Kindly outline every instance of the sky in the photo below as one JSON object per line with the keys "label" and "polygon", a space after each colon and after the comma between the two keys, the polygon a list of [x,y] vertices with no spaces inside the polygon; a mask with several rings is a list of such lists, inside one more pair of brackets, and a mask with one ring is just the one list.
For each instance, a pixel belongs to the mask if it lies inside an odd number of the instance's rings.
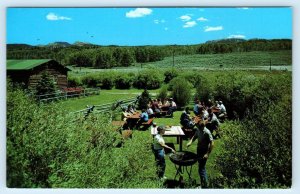
{"label": "sky", "polygon": [[133,8],[7,8],[7,44],[20,43],[35,45],[46,44],[54,42],[67,42],[72,44],[77,41],[90,43],[100,45],[115,45],[126,46],[149,45],[187,45],[203,43],[210,40],[215,40],[227,38],[239,38],[250,39],[257,38],[272,39],[285,38],[292,39],[292,7],[229,7],[225,8],[199,7],[193,7],[179,8],[171,7],[167,8],[151,7],[141,8],[135,7]]}

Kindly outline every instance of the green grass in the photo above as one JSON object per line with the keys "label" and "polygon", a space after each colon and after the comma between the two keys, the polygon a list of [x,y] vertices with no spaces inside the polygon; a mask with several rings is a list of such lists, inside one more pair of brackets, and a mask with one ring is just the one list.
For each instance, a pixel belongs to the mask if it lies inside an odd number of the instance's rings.
{"label": "green grass", "polygon": [[[270,63],[274,69],[283,70],[287,69],[291,71],[292,59],[292,50],[283,50],[281,51],[257,51],[236,53],[214,54],[205,54],[183,55],[175,56],[174,61],[174,67],[179,68],[183,70],[193,68],[205,70],[206,69],[210,70],[237,69],[250,69],[265,70],[269,70]],[[73,67],[73,71],[69,72],[71,75],[82,76],[90,73],[101,72],[113,71],[120,72],[137,72],[146,68],[162,68],[164,69],[173,67],[173,57],[166,57],[161,61],[145,63],[136,63],[129,67],[118,67],[111,69],[101,69],[85,68]]]}
{"label": "green grass", "polygon": [[[220,64],[225,68],[247,67],[264,66],[269,66],[271,60],[271,64],[275,66],[279,65],[281,66],[286,65],[288,66],[292,64],[292,52],[284,50],[285,51],[270,51],[266,52],[260,51],[247,52],[237,53],[215,54],[203,54],[187,55],[175,56],[174,63],[175,67],[183,68],[192,67],[217,68],[220,68]],[[164,60],[150,63],[143,64],[143,67],[148,67],[163,68],[172,67],[173,61],[173,57],[166,57]],[[136,67],[140,67],[140,64],[136,64]]]}
{"label": "green grass", "polygon": [[[220,172],[214,167],[214,161],[216,160],[216,156],[221,149],[221,146],[223,142],[222,137],[221,139],[215,140],[215,146],[207,162],[206,167],[209,179],[213,179],[213,178],[217,177]],[[179,125],[180,117],[182,111],[177,111],[175,112],[174,113],[174,118],[155,118],[154,121],[158,125]],[[174,179],[176,173],[176,169],[174,164],[170,160],[168,155],[165,156],[166,162],[166,167],[165,176],[169,179]],[[195,180],[198,185],[200,182],[200,178],[198,172],[198,163],[197,163],[193,165],[192,170],[191,178]],[[197,145],[197,139],[189,148],[185,147],[189,140],[183,140],[183,145],[182,147],[183,151],[190,151],[196,153]],[[145,131],[140,131],[134,130],[133,137],[137,136],[141,136],[144,138],[152,138],[151,134],[149,129]],[[179,144],[177,144],[177,140],[176,137],[164,137],[166,143],[173,143],[177,152],[179,149]],[[186,172],[183,173],[184,181],[188,182],[188,176]],[[179,176],[175,177],[178,181],[179,177]],[[224,126],[227,123],[223,123]],[[154,161],[154,156],[153,159]]]}
{"label": "green grass", "polygon": [[[123,90],[113,89],[111,90],[101,90],[99,95],[95,95],[86,97],[84,97],[69,99],[65,101],[58,102],[61,107],[66,110],[71,112],[81,110],[86,108],[86,105],[99,105],[116,102],[118,100],[129,98],[133,98],[142,93],[143,90],[133,89],[127,90]],[[154,94],[158,92],[158,90],[147,90],[152,94]]]}

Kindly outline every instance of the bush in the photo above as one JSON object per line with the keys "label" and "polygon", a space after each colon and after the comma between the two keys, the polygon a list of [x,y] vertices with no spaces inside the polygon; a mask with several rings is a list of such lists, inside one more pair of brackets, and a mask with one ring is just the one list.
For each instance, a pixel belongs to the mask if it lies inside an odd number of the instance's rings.
{"label": "bush", "polygon": [[196,84],[196,88],[195,99],[199,99],[200,101],[204,101],[206,104],[208,101],[208,100],[213,98],[212,93],[212,88],[211,84],[206,78],[201,76],[198,83]]}
{"label": "bush", "polygon": [[[222,151],[216,159],[216,166],[222,174],[224,187],[235,188],[287,188],[291,187],[292,169],[292,102],[291,77],[288,75],[275,75],[270,74],[267,78],[263,76],[255,81],[254,77],[245,77],[234,82],[235,87],[232,87],[232,91],[241,99],[246,99],[246,101],[240,100],[239,101],[230,94],[228,98],[231,108],[234,102],[244,107],[247,102],[248,113],[241,122],[230,123],[222,127],[224,133],[222,137],[224,144],[222,147]],[[239,83],[243,81],[244,85]]]}
{"label": "bush", "polygon": [[55,84],[53,80],[47,72],[43,72],[40,79],[37,83],[35,90],[36,90],[36,95],[50,94],[55,92],[56,88]]}
{"label": "bush", "polygon": [[78,77],[73,77],[69,76],[68,79],[68,87],[76,87],[84,85],[83,84],[80,78]]}
{"label": "bush", "polygon": [[169,86],[165,85],[161,87],[159,91],[159,92],[156,97],[159,99],[163,99],[161,100],[167,99],[168,95],[168,87]]}
{"label": "bush", "polygon": [[126,74],[122,75],[117,76],[117,78],[115,80],[115,87],[118,89],[129,89],[131,86],[132,82],[132,78]]}
{"label": "bush", "polygon": [[88,87],[97,87],[101,82],[101,81],[100,77],[96,74],[89,74],[84,76],[83,75],[82,80],[81,78],[83,84]]}
{"label": "bush", "polygon": [[177,104],[178,107],[182,107],[186,106],[189,102],[191,98],[191,91],[192,87],[190,83],[185,79],[180,77],[173,79],[172,82],[173,86],[172,87],[172,95],[174,99],[174,100]]}
{"label": "bush", "polygon": [[178,71],[175,69],[169,69],[171,70],[167,70],[164,74],[165,78],[164,81],[165,83],[169,83],[172,79],[178,76]]}
{"label": "bush", "polygon": [[114,78],[110,76],[106,76],[102,78],[102,83],[101,88],[104,89],[109,89],[109,90],[113,88],[114,86]]}
{"label": "bush", "polygon": [[145,89],[142,93],[139,99],[138,100],[138,107],[140,110],[145,109],[147,109],[147,106],[150,99],[150,95],[148,91]]}
{"label": "bush", "polygon": [[160,88],[161,85],[163,81],[163,76],[158,72],[160,71],[152,70],[148,70],[140,72],[139,73],[136,77],[133,82],[133,86],[136,88],[141,89],[156,89]]}
{"label": "bush", "polygon": [[7,186],[17,188],[157,188],[162,186],[160,182],[154,179],[156,167],[154,161],[153,155],[150,148],[151,138],[140,137],[136,136],[132,139],[124,142],[122,147],[118,148],[115,147],[121,139],[121,135],[112,129],[109,117],[106,115],[98,115],[90,114],[86,120],[81,116],[78,117],[67,112],[54,104],[39,106],[29,99],[22,91],[15,89],[14,90],[8,89],[7,100],[8,105],[7,110]]}

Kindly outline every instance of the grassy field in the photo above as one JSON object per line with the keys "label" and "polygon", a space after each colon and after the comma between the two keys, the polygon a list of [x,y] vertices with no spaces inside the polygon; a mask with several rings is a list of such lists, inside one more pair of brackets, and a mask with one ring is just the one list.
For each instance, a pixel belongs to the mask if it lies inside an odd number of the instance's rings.
{"label": "grassy field", "polygon": [[[213,150],[207,163],[206,168],[209,178],[213,178],[218,176],[219,172],[218,170],[214,168],[214,165],[215,157],[220,149],[222,144],[222,138],[220,139],[215,140],[215,145],[214,150]],[[176,111],[174,114],[174,118],[155,118],[154,121],[158,125],[169,125],[176,126],[180,125],[180,119],[181,111]],[[176,172],[176,170],[175,166],[171,161],[168,154],[167,153],[165,157],[166,161],[166,167],[165,176],[166,176],[168,180],[173,180],[175,176]],[[137,136],[141,137],[145,139],[148,138],[152,138],[152,135],[150,133],[150,129],[144,131],[133,130],[133,138],[137,137]],[[191,178],[196,181],[197,184],[199,184],[200,180],[198,172],[198,163],[195,163],[192,168]],[[180,150],[179,149],[179,144],[177,144],[177,140],[176,137],[165,137],[165,142],[169,145],[174,145],[176,151]],[[183,148],[182,146],[183,151],[190,151],[196,153],[197,144],[196,140],[189,148],[185,147],[189,140],[187,139],[183,141]],[[188,174],[184,171],[183,175],[185,183],[188,183]],[[179,176],[178,175],[176,178],[177,182],[179,178]],[[153,159],[154,161],[154,157],[153,155]],[[226,123],[222,124],[225,125]]]}
{"label": "grassy field", "polygon": [[[99,95],[96,95],[85,97],[71,99],[64,101],[60,101],[59,104],[62,107],[66,110],[67,110],[71,112],[81,110],[87,107],[85,106],[88,105],[99,105],[116,102],[117,101],[123,99],[129,98],[133,98],[141,94],[143,90],[133,89],[127,90],[123,90],[114,89],[110,90],[101,90]],[[159,91],[157,90],[148,90],[150,94],[155,94]]]}
{"label": "grassy field", "polygon": [[[131,97],[134,97],[142,92],[142,90],[133,89],[129,90],[120,90],[115,89],[111,90],[102,90],[99,95],[92,96],[83,98],[75,98],[70,100],[59,102],[64,108],[71,111],[75,111],[79,110],[84,109],[86,105],[98,105],[117,101],[118,100]],[[210,178],[217,176],[218,172],[213,166],[215,156],[218,152],[218,150],[222,142],[222,138],[215,141],[215,147],[207,163],[207,170]],[[155,122],[159,125],[169,125],[173,126],[180,125],[180,119],[181,111],[176,111],[174,114],[174,118],[155,118]],[[165,175],[170,181],[174,178],[176,173],[176,169],[174,165],[170,160],[168,154],[165,158],[167,167],[166,166],[166,171]],[[152,138],[151,134],[149,129],[145,131],[134,130],[133,137],[138,136],[145,138]],[[188,140],[183,140],[183,150],[187,150],[196,153],[197,142],[196,141],[187,149],[186,145],[188,142]],[[175,137],[165,137],[166,143],[174,145],[176,150],[179,150],[179,146]],[[196,162],[192,169],[192,173],[191,177],[199,183],[198,167]],[[188,182],[188,176],[186,172],[184,174],[184,180]],[[149,90],[149,92],[153,94],[157,92],[157,90]],[[179,176],[175,177],[178,181]]]}
{"label": "grassy field", "polygon": [[[183,55],[174,57],[174,67],[183,69],[190,68],[219,70],[222,69],[254,69],[269,70],[270,64],[273,66],[273,69],[283,70],[287,69],[287,70],[291,71],[292,59],[292,50],[284,50],[282,51],[258,51],[237,53],[215,54],[207,54]],[[169,68],[173,66],[173,57],[165,57],[164,60],[155,62],[141,64],[136,62],[133,66],[123,68],[119,67],[112,69],[99,69],[83,68],[73,67],[71,74],[85,74],[100,71],[122,71],[126,72],[131,71],[138,71],[144,68]]]}

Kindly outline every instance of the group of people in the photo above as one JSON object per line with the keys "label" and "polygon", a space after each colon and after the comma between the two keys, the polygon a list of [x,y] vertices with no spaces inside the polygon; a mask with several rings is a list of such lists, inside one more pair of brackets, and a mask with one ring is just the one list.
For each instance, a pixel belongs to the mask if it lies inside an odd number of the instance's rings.
{"label": "group of people", "polygon": [[198,100],[196,100],[194,106],[193,111],[196,116],[200,116],[204,119],[206,118],[208,114],[207,114],[209,109],[215,110],[216,115],[220,120],[224,120],[224,119],[227,115],[226,109],[225,106],[221,100],[217,101],[214,102],[216,103],[211,102],[213,101],[209,99],[205,105],[205,103]]}
{"label": "group of people", "polygon": [[[225,118],[227,113],[226,114],[226,109],[222,101],[217,101],[214,103],[210,100],[205,104],[199,101],[196,101],[193,110],[195,117],[191,117],[189,108],[187,106],[182,113],[180,118],[180,122],[183,128],[190,129],[194,129],[195,133],[187,144],[187,148],[196,140],[198,140],[197,146],[198,166],[198,171],[200,178],[201,188],[207,188],[208,186],[207,174],[205,168],[206,162],[209,156],[213,149],[214,145],[214,139],[220,138],[220,134],[218,133],[220,128],[220,123],[219,119]],[[176,151],[165,143],[163,136],[166,130],[164,126],[157,126],[154,122],[152,127],[156,127],[158,133],[154,136],[152,150],[154,154],[156,162],[157,168],[157,175],[161,180],[166,178],[164,175],[166,166],[164,149],[170,149],[174,154]],[[163,110],[167,110],[168,114],[173,117],[173,113],[177,108],[176,104],[172,98],[163,103],[160,99],[151,100],[147,106],[147,109],[143,109],[138,122],[136,125],[139,125],[139,123],[146,122],[150,118]],[[123,110],[123,120],[128,121],[128,116],[136,113],[135,107],[128,106],[126,110]],[[217,132],[215,136],[213,136],[213,131]]]}
{"label": "group of people", "polygon": [[161,115],[159,114],[163,111],[167,111],[166,115],[171,115],[169,116],[173,117],[173,112],[176,111],[177,107],[177,106],[173,98],[170,98],[166,100],[156,99],[150,100],[147,106],[147,112],[150,117],[154,117],[156,115]]}
{"label": "group of people", "polygon": [[123,126],[123,129],[131,129],[135,127],[138,128],[140,127],[142,123],[147,122],[149,120],[149,116],[146,110],[144,109],[142,109],[142,113],[140,115],[138,120],[132,119],[130,119],[132,115],[139,114],[139,112],[137,112],[134,106],[130,104],[126,107],[128,108],[124,107],[122,109],[122,114],[121,119],[125,122]]}
{"label": "group of people", "polygon": [[193,111],[195,115],[193,118],[190,114],[189,108],[187,106],[185,109],[182,113],[180,119],[180,124],[182,125],[183,129],[194,129],[196,123],[202,120],[206,121],[206,127],[210,130],[212,134],[215,132],[215,134],[214,138],[220,138],[220,133],[219,135],[220,127],[220,119],[222,122],[227,115],[226,110],[226,109],[222,101],[218,101],[214,104],[209,100],[206,106],[198,100],[195,103],[193,110]]}

